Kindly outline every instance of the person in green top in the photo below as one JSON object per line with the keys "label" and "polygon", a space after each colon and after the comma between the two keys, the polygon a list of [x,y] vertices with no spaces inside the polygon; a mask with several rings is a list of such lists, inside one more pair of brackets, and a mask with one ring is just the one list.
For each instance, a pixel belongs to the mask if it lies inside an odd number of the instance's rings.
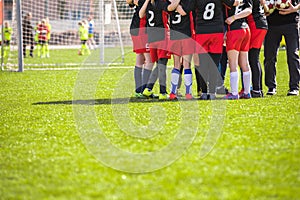
{"label": "person in green top", "polygon": [[86,26],[85,26],[83,22],[80,22],[78,23],[79,27],[79,32],[78,30],[80,40],[81,42],[81,49],[79,49],[78,54],[79,55],[84,55],[85,53],[90,54],[90,50],[89,50],[87,45],[88,35],[88,30]]}
{"label": "person in green top", "polygon": [[46,21],[46,26],[47,26],[49,31],[47,35],[47,41],[45,47],[46,47],[45,51],[46,49],[46,57],[49,58],[50,56],[49,46],[49,42],[51,38],[51,29],[52,27],[50,23],[49,24],[49,19],[47,16]]}
{"label": "person in green top", "polygon": [[4,41],[3,39],[4,45],[4,52],[3,56],[6,57],[8,57],[10,52],[10,43],[12,36],[13,31],[8,22],[6,21],[4,24],[4,30],[3,28],[4,36]]}
{"label": "person in green top", "polygon": [[40,57],[40,53],[41,47],[39,43],[39,38],[38,40],[39,36],[39,33],[38,28],[41,23],[41,21],[39,21],[35,24],[37,25],[34,27],[34,39],[35,45],[37,49],[37,53],[38,57]]}

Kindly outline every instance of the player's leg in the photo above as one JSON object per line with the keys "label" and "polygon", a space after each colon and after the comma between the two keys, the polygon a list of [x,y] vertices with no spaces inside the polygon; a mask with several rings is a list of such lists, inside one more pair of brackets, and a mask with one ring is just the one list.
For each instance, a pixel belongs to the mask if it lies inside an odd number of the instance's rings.
{"label": "player's leg", "polygon": [[143,66],[145,62],[145,58],[143,54],[141,53],[137,53],[136,56],[136,62],[134,70],[135,89],[136,97],[139,97],[142,92],[142,78]]}
{"label": "player's leg", "polygon": [[156,47],[151,47],[151,43],[150,45],[150,54],[151,60],[154,64],[156,61],[156,66],[152,71],[149,78],[148,82],[145,89],[144,88],[143,95],[144,95],[148,97],[153,97],[153,93],[152,88],[153,90],[154,85],[158,78],[158,66],[157,62],[158,58],[158,49],[154,48]]}
{"label": "player's leg", "polygon": [[189,100],[193,98],[192,95],[192,77],[191,64],[192,54],[188,54],[190,55],[184,55],[183,58],[184,74],[184,78],[185,88],[186,90],[185,95],[186,99],[190,99]]}
{"label": "player's leg", "polygon": [[209,99],[212,100],[216,99],[216,93],[217,83],[221,81],[222,79],[218,70],[218,65],[221,57],[221,53],[209,53],[210,58],[212,58],[209,61],[209,75],[208,73],[209,81],[208,79],[209,85]]}
{"label": "player's leg", "polygon": [[261,65],[259,60],[260,50],[259,48],[251,48],[248,53],[249,61],[250,66],[252,74],[252,96],[255,97],[262,97],[262,72]]}
{"label": "player's leg", "polygon": [[208,89],[207,85],[208,81],[209,69],[208,63],[210,62],[210,57],[208,53],[202,53],[200,54],[199,55],[199,60],[200,66],[199,71],[201,76],[203,80],[202,79],[201,84],[200,86],[202,90],[202,93],[200,97],[201,100],[207,100],[209,98],[208,93]]}
{"label": "player's leg", "polygon": [[144,53],[145,62],[144,65],[142,76],[142,91],[144,91],[149,80],[149,78],[151,74],[153,67],[154,64],[151,59],[150,53]]}
{"label": "player's leg", "polygon": [[237,50],[233,49],[227,51],[229,67],[230,71],[230,83],[231,93],[230,93],[223,98],[228,99],[237,99],[239,98],[238,93],[238,84],[239,80],[238,67],[238,61],[239,53]]}
{"label": "player's leg", "polygon": [[49,58],[50,57],[49,44],[49,40],[47,40],[45,45],[46,57]]}
{"label": "player's leg", "polygon": [[217,94],[227,94],[229,89],[225,88],[224,83],[225,77],[227,66],[228,61],[226,49],[226,45],[223,45],[222,54],[218,65],[218,69],[221,77],[221,79],[219,79],[217,90]]}
{"label": "player's leg", "polygon": [[170,96],[170,100],[176,100],[177,98],[177,89],[179,81],[180,75],[181,77],[180,73],[181,61],[181,56],[174,54],[173,53],[174,67],[171,72],[171,87]]}
{"label": "player's leg", "polygon": [[244,98],[247,99],[251,98],[250,92],[251,82],[251,72],[248,59],[248,51],[241,51],[239,54],[239,59],[238,57],[239,62],[239,66],[240,66],[242,70],[243,82],[244,90],[243,94],[241,94],[240,98]]}
{"label": "player's leg", "polygon": [[157,63],[158,71],[158,76],[160,91],[159,98],[160,100],[164,100],[168,98],[167,96],[166,85],[166,67],[168,60],[168,58],[161,58],[157,60],[159,61]]}
{"label": "player's leg", "polygon": [[34,41],[32,37],[30,40],[30,56],[33,57],[34,45]]}

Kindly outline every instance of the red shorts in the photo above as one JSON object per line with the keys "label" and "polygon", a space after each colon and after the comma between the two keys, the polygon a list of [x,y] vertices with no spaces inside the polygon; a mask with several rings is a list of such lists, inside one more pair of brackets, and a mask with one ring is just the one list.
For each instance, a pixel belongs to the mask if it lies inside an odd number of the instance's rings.
{"label": "red shorts", "polygon": [[151,43],[149,43],[150,51],[151,60],[153,63],[157,61],[161,58],[165,58],[170,59],[171,57],[168,50],[168,42],[165,40],[161,41],[159,41]]}
{"label": "red shorts", "polygon": [[195,40],[194,40],[191,38],[185,38],[187,39],[175,40],[170,40],[169,43],[169,50],[171,54],[174,54],[180,56],[186,55],[190,55],[195,53]]}
{"label": "red shorts", "polygon": [[245,28],[247,29],[241,29],[237,30],[227,31],[226,48],[227,51],[231,50],[244,51],[249,51],[251,34],[249,28]]}
{"label": "red shorts", "polygon": [[261,48],[262,45],[266,34],[267,32],[267,30],[265,29],[257,29],[255,23],[249,23],[251,35],[250,45],[250,49],[253,48],[257,48],[257,49]]}
{"label": "red shorts", "polygon": [[133,52],[138,53],[136,54],[145,53],[149,53],[150,49],[149,51],[148,39],[148,35],[146,34],[140,34],[142,35],[135,36],[131,35],[132,40],[133,44]]}
{"label": "red shorts", "polygon": [[222,53],[224,37],[224,34],[222,33],[213,33],[209,34],[196,34],[196,43],[197,41],[196,49],[196,53],[215,53],[219,54]]}

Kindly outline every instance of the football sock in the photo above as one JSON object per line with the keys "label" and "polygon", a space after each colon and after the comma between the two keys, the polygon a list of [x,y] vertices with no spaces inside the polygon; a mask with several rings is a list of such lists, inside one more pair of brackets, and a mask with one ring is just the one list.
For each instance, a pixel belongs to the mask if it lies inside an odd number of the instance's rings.
{"label": "football sock", "polygon": [[192,85],[192,73],[191,69],[185,69],[184,72],[184,79],[186,90],[186,94],[190,94],[192,93],[191,89]]}
{"label": "football sock", "polygon": [[156,81],[158,77],[158,66],[156,66],[152,71],[148,81],[147,88],[151,90],[152,90]]}
{"label": "football sock", "polygon": [[237,95],[238,93],[238,81],[239,77],[238,76],[238,72],[231,72],[230,75],[230,80],[231,92],[233,95]]}
{"label": "football sock", "polygon": [[158,61],[158,74],[160,89],[160,93],[163,94],[167,93],[166,90],[166,66],[168,59],[166,58],[160,58]]}
{"label": "football sock", "polygon": [[243,76],[244,88],[244,93],[246,94],[250,93],[251,77],[251,71],[246,71],[248,72],[243,72]]}
{"label": "football sock", "polygon": [[171,73],[171,93],[176,94],[176,92],[178,85],[180,74],[180,70],[179,70],[175,68],[174,67]]}
{"label": "football sock", "polygon": [[135,92],[137,93],[141,93],[142,91],[142,68],[135,66],[134,71],[135,89],[136,87]]}
{"label": "football sock", "polygon": [[145,89],[147,84],[152,71],[153,70],[149,70],[144,68],[142,74],[142,91]]}

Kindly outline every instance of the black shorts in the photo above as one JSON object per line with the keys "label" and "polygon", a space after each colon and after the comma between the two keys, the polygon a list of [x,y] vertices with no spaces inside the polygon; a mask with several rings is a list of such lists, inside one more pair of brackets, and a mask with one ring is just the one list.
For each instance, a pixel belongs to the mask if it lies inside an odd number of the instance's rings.
{"label": "black shorts", "polygon": [[46,41],[44,40],[39,40],[38,43],[42,45],[46,44]]}

